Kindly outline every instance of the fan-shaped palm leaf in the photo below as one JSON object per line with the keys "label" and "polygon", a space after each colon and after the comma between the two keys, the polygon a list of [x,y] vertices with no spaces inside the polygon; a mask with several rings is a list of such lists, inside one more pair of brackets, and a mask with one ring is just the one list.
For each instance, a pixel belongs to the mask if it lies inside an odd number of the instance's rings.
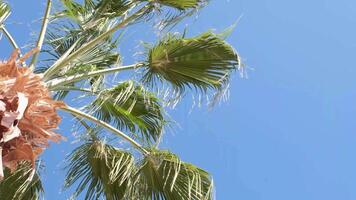
{"label": "fan-shaped palm leaf", "polygon": [[128,11],[135,5],[135,1],[129,0],[103,0],[97,2],[95,10],[98,12],[97,16],[102,17],[114,18],[115,17],[123,17],[126,13]]}
{"label": "fan-shaped palm leaf", "polygon": [[174,154],[167,151],[152,150],[149,155],[147,155],[141,163],[140,171],[136,175],[138,179],[133,188],[134,190],[132,194],[135,197],[139,196],[138,199],[145,200],[199,200],[208,200],[212,199],[212,180],[209,174],[203,170],[191,164],[183,162]]}
{"label": "fan-shaped palm leaf", "polygon": [[[108,68],[120,62],[120,55],[113,50],[116,48],[116,41],[104,41],[98,45],[90,51],[85,52],[79,57],[71,63],[71,65],[64,68],[58,73],[54,74],[55,77],[66,77],[77,74]],[[84,38],[88,38],[86,35],[78,32],[76,35],[75,30],[73,30],[65,36],[54,35],[53,33],[50,33],[48,37],[52,40],[48,43],[51,45],[49,52],[53,55],[54,60],[58,59],[60,56],[64,55],[66,51],[74,45],[80,45],[85,42]],[[102,85],[103,81],[103,76],[95,76],[97,77],[89,78],[88,80],[93,89]],[[65,98],[67,91],[60,91],[56,93],[56,97]],[[43,72],[47,70],[47,66],[43,68],[39,68],[36,72]],[[68,84],[71,86],[74,84]]]}
{"label": "fan-shaped palm leaf", "polygon": [[[179,97],[187,90],[191,89],[206,94],[223,91],[227,86],[231,73],[240,67],[239,57],[232,47],[224,41],[223,36],[208,32],[192,38],[185,38],[170,34],[148,50],[146,61],[126,66],[117,65],[121,58],[116,51],[118,40],[115,34],[120,29],[158,14],[166,15],[160,22],[163,26],[175,24],[184,17],[190,15],[206,4],[209,0],[61,0],[65,9],[51,17],[53,25],[47,35],[45,30],[50,17],[51,0],[48,0],[42,29],[36,46],[41,49],[43,38],[47,37],[47,51],[52,57],[48,60],[50,67],[46,66],[37,67],[37,72],[45,72],[40,76],[36,76],[41,81],[39,85],[46,86],[45,90],[58,92],[57,97],[63,99],[68,91],[84,92],[92,101],[86,108],[86,112],[68,105],[61,105],[60,109],[75,116],[88,131],[97,131],[91,128],[94,124],[99,131],[104,128],[127,142],[140,153],[136,162],[131,153],[115,147],[102,141],[92,132],[82,139],[86,142],[72,152],[68,159],[67,173],[65,187],[76,187],[74,198],[82,194],[85,199],[134,200],[212,200],[212,179],[207,172],[191,164],[181,161],[176,155],[169,152],[153,149],[152,144],[159,140],[167,122],[162,103],[156,96],[139,83],[132,81],[121,82],[116,86],[106,89],[108,85],[104,83],[104,75],[126,70],[144,68],[143,82],[153,87],[159,87],[168,83]],[[6,178],[0,182],[0,199],[37,199],[42,197],[42,186],[38,175],[32,173],[31,167],[27,165],[12,173],[6,172]],[[17,46],[2,24],[9,14],[8,7],[0,1],[0,26],[16,49]],[[30,68],[35,66],[38,53],[34,53]],[[125,129],[128,134],[118,129]],[[34,179],[28,178],[33,175]]]}
{"label": "fan-shaped palm leaf", "polygon": [[155,0],[150,3],[154,3],[155,7],[154,8],[159,12],[155,12],[153,13],[165,16],[158,22],[157,26],[159,29],[163,29],[167,27],[168,26],[175,25],[179,22],[184,18],[193,14],[208,3],[209,0]]}
{"label": "fan-shaped palm leaf", "polygon": [[[148,144],[155,142],[159,139],[166,123],[164,112],[157,97],[155,97],[153,93],[146,91],[143,87],[132,81],[126,81],[112,88],[104,90],[98,94],[96,98],[87,109],[94,111],[94,115],[100,119],[107,122],[114,122],[118,128],[129,130],[134,134],[133,136]],[[137,135],[137,131],[141,133],[141,135]]]}
{"label": "fan-shaped palm leaf", "polygon": [[117,17],[123,17],[123,15],[135,5],[134,1],[124,0],[100,0],[102,1],[94,0],[86,0],[82,5],[72,0],[63,0],[64,10],[55,14],[56,17],[61,18],[69,18],[78,23],[83,25],[85,24],[90,25],[88,24],[94,25],[98,22],[106,18],[111,19]]}
{"label": "fan-shaped palm leaf", "polygon": [[[77,27],[73,24],[69,25],[64,25],[60,27],[61,31],[57,28],[50,30],[47,39],[47,45],[48,47],[47,52],[53,56],[53,60],[57,60],[62,56],[71,48],[75,46],[74,50],[80,48],[84,44],[99,35],[103,32],[110,28],[113,25],[109,22],[106,23],[103,23],[90,29],[84,30],[83,31],[83,27]],[[63,67],[59,74],[53,74],[57,76],[71,75],[75,72],[75,68],[83,68],[83,65],[90,66],[95,65],[99,69],[109,68],[112,65],[116,64],[120,61],[120,57],[118,53],[113,50],[117,48],[117,40],[112,39],[111,37],[97,45],[89,51],[83,52],[81,55],[71,62],[70,66]],[[47,68],[40,70],[40,72],[44,72]],[[67,75],[67,71],[71,68],[71,71]]]}
{"label": "fan-shaped palm leaf", "polygon": [[[95,1],[89,0],[85,1],[83,5],[71,0],[64,0],[63,4],[65,8],[62,12],[56,14],[57,23],[62,25],[57,25],[51,28],[48,35],[47,43],[48,47],[47,52],[53,56],[53,60],[57,60],[61,57],[67,57],[66,52],[73,47],[72,51],[74,51],[81,47],[86,43],[90,41],[112,28],[115,23],[117,23],[118,19],[113,19],[115,15],[119,15],[119,13],[112,13],[114,8],[112,4],[117,3],[117,6],[128,9],[130,4],[125,1]],[[51,74],[54,76],[63,75],[72,75],[78,67],[79,69],[78,74],[84,65],[91,69],[93,64],[98,69],[104,69],[116,64],[120,61],[120,57],[118,53],[114,51],[117,46],[117,40],[111,36],[106,38],[89,50],[81,52],[81,54],[71,61],[69,66],[63,66],[59,74],[57,73]],[[67,74],[67,69],[73,69]],[[45,72],[44,68],[39,72]],[[112,15],[108,14],[109,11]]]}
{"label": "fan-shaped palm leaf", "polygon": [[176,36],[170,35],[152,48],[149,51],[147,62],[148,66],[143,81],[154,86],[157,81],[168,81],[177,93],[183,93],[186,88],[194,88],[204,92],[210,89],[218,91],[225,87],[228,82],[231,72],[235,70],[239,67],[240,63],[239,57],[233,48],[217,35],[210,32],[208,32],[192,38],[179,38]]}
{"label": "fan-shaped palm leaf", "polygon": [[[63,25],[59,27],[52,28],[49,33],[47,39],[47,52],[54,58],[51,60],[57,60],[61,57],[65,56],[67,52],[71,49],[74,51],[79,48],[84,44],[112,27],[113,22],[107,19],[93,26],[88,27],[88,21],[94,16],[92,8],[88,8],[90,4],[88,2],[85,6],[69,1],[67,2],[67,15],[71,16],[76,19],[71,21],[67,25]],[[110,37],[102,41],[93,48],[84,52],[68,65],[62,68],[56,73],[52,73],[52,77],[65,77],[77,74],[108,68],[119,63],[120,61],[120,55],[115,51],[118,41]],[[88,80],[92,87],[100,87],[103,82],[103,76],[98,76]],[[55,97],[64,98],[68,92],[66,91],[59,91]],[[43,72],[47,70],[47,67],[42,67],[36,71],[39,72]],[[76,7],[80,7],[79,11],[75,11]],[[74,12],[81,12],[82,16],[78,14]],[[74,9],[73,11],[68,8]],[[70,84],[71,87],[74,84]]]}
{"label": "fan-shaped palm leaf", "polygon": [[78,183],[74,196],[75,198],[86,189],[85,200],[98,199],[104,197],[109,200],[116,200],[123,199],[127,188],[131,184],[130,180],[131,174],[135,170],[134,159],[130,153],[121,150],[113,147],[98,140],[92,141],[82,145],[73,151],[69,158],[68,169],[65,185],[66,188]]}

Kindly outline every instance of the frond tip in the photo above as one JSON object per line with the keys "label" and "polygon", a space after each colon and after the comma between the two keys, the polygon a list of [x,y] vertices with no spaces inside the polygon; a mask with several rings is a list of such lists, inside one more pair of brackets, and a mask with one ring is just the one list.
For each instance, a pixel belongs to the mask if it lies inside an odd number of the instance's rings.
{"label": "frond tip", "polygon": [[186,88],[193,89],[206,93],[210,90],[221,91],[229,83],[229,79],[231,72],[239,68],[240,64],[240,60],[238,55],[235,50],[218,35],[211,32],[206,32],[196,37],[190,38],[178,38],[177,36],[169,35],[148,51],[147,66],[148,64],[143,80],[144,82],[154,86],[159,82],[168,81],[175,91],[180,94],[184,92]]}
{"label": "frond tip", "polygon": [[4,22],[7,18],[8,18],[11,13],[9,5],[0,1],[0,27]]}

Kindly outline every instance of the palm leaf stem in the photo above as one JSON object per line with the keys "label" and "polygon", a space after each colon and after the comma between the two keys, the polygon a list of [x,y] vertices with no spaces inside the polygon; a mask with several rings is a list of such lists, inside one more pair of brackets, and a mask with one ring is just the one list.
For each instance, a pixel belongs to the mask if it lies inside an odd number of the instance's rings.
{"label": "palm leaf stem", "polygon": [[49,17],[51,9],[52,1],[50,0],[47,1],[46,10],[43,18],[41,30],[36,46],[36,47],[38,51],[35,53],[34,54],[31,61],[29,67],[31,68],[29,69],[34,69],[35,62],[37,61],[40,51],[41,51],[45,36],[49,20]]}
{"label": "palm leaf stem", "polygon": [[124,133],[119,130],[115,128],[109,124],[94,117],[77,109],[67,106],[60,109],[62,110],[78,117],[86,119],[98,125],[103,127],[116,134],[123,138],[130,143],[144,154],[147,155],[150,153],[140,144]]}
{"label": "palm leaf stem", "polygon": [[147,4],[129,17],[128,17],[118,24],[116,25],[112,28],[108,30],[89,42],[85,44],[70,54],[65,58],[63,58],[58,59],[63,61],[54,65],[52,65],[44,74],[44,80],[46,80],[56,73],[64,66],[65,66],[74,60],[84,52],[86,52],[114,33],[119,29],[124,27],[133,21],[141,16],[149,10],[151,6],[150,4]]}
{"label": "palm leaf stem", "polygon": [[144,66],[144,63],[137,63],[139,64],[135,64],[126,66],[120,66],[107,69],[104,69],[90,72],[86,74],[79,74],[67,77],[54,79],[47,82],[46,81],[47,87],[51,90],[52,90],[60,86],[62,86],[85,79],[92,77],[116,72],[120,71],[133,69]]}
{"label": "palm leaf stem", "polygon": [[7,38],[13,47],[15,49],[19,49],[19,47],[14,39],[8,30],[6,29],[4,25],[3,26],[2,24],[0,28]]}
{"label": "palm leaf stem", "polygon": [[88,135],[92,138],[90,139],[96,140],[97,140],[97,139],[96,135],[91,131],[93,130],[82,118],[78,117],[77,116],[72,114],[72,115],[77,121],[81,123],[81,125],[88,131]]}
{"label": "palm leaf stem", "polygon": [[88,88],[83,88],[72,86],[57,86],[59,87],[51,88],[50,91],[78,91],[88,93],[95,94],[99,94],[99,92],[97,92]]}
{"label": "palm leaf stem", "polygon": [[[15,40],[11,34],[6,28],[4,25],[1,25],[0,28],[9,41],[11,45],[12,45],[14,49],[18,50],[20,52],[19,56],[22,57],[22,55],[20,49]],[[22,66],[26,66],[26,63],[24,62],[23,61]]]}

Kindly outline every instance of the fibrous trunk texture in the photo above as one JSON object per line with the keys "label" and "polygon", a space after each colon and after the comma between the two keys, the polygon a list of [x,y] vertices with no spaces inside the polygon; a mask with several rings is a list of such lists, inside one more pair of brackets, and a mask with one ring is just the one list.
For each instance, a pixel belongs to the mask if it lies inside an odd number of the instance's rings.
{"label": "fibrous trunk texture", "polygon": [[49,144],[49,140],[56,142],[60,141],[63,137],[52,131],[57,128],[61,118],[57,114],[56,109],[65,105],[61,102],[53,100],[40,75],[35,74],[28,68],[17,65],[21,60],[17,60],[18,53],[14,52],[8,61],[0,62],[0,179],[3,179],[3,168],[7,166],[11,171],[15,171],[20,161],[30,161],[34,167],[36,159]]}

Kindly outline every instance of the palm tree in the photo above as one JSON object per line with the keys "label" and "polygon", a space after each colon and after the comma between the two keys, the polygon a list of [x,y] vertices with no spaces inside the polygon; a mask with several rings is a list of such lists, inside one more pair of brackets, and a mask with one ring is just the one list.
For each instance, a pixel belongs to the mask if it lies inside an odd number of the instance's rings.
{"label": "palm tree", "polygon": [[[213,181],[209,173],[192,164],[183,161],[175,154],[167,150],[159,149],[159,143],[165,130],[171,126],[172,121],[164,110],[165,106],[173,106],[189,92],[197,96],[206,96],[212,103],[222,97],[228,88],[230,74],[241,67],[239,56],[233,48],[224,41],[226,33],[217,34],[209,31],[194,37],[187,37],[183,34],[166,33],[154,44],[144,44],[145,50],[143,58],[135,64],[122,66],[120,55],[117,51],[125,27],[155,21],[156,27],[165,32],[177,24],[182,19],[193,14],[208,3],[208,0],[86,0],[81,3],[71,0],[61,0],[62,7],[51,13],[52,1],[48,0],[36,48],[28,65],[24,62],[24,58],[20,59],[21,68],[28,68],[28,73],[34,73],[52,94],[50,104],[61,101],[65,103],[54,107],[70,114],[77,120],[76,127],[83,133],[80,138],[81,144],[67,158],[67,172],[64,188],[75,187],[73,199],[81,195],[86,199],[105,199],[114,200],[118,199],[193,200],[213,200]],[[37,199],[44,196],[39,172],[42,165],[37,157],[32,157],[32,168],[26,157],[16,157],[16,169],[11,170],[5,165],[4,178],[0,183],[0,199]],[[2,32],[9,40],[15,49],[19,49],[14,39],[6,28],[5,20],[10,14],[10,8],[6,3],[0,2],[0,23]],[[117,80],[113,74],[124,71],[131,73],[133,78],[126,80]],[[82,109],[71,107],[66,103],[77,100],[73,97],[81,96],[87,104],[74,103]],[[38,63],[39,53],[44,54],[47,59]],[[151,20],[159,15],[160,20]],[[44,139],[52,139],[53,134]],[[3,163],[7,156],[3,154]]]}

